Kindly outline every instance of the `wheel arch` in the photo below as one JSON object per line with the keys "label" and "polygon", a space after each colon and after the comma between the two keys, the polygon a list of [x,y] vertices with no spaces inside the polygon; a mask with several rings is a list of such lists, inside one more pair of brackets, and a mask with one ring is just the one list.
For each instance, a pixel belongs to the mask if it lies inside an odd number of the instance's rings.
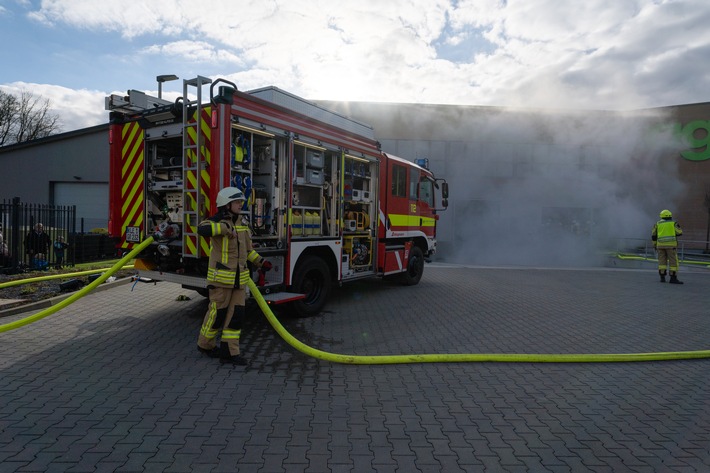
{"label": "wheel arch", "polygon": [[304,298],[295,301],[290,305],[298,316],[310,316],[319,313],[326,304],[334,278],[338,278],[336,272],[334,276],[335,257],[332,249],[325,247],[313,247],[307,249],[300,254],[294,268],[290,289],[294,292],[304,294]]}
{"label": "wheel arch", "polygon": [[427,239],[425,237],[421,236],[417,236],[412,239],[414,245],[420,248],[424,255],[427,256],[431,253],[430,252]]}
{"label": "wheel arch", "polygon": [[337,257],[329,246],[314,246],[305,249],[299,256],[294,266],[293,275],[297,272],[299,265],[303,263],[308,257],[313,256],[319,257],[321,259],[325,262],[329,270],[331,282],[337,280],[338,274]]}

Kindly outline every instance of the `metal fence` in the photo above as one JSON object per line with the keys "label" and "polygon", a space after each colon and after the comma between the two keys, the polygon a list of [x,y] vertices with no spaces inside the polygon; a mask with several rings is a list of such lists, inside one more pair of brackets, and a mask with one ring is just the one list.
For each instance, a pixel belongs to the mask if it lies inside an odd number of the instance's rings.
{"label": "metal fence", "polygon": [[[678,257],[681,262],[686,261],[703,261],[710,262],[710,241],[700,240],[688,240],[678,239]],[[624,238],[616,240],[616,252],[619,253],[633,254],[647,258],[656,258],[656,251],[653,243],[650,239]]]}
{"label": "metal fence", "polygon": [[[0,272],[11,273],[33,270],[41,270],[63,266],[72,266],[76,264],[114,258],[116,254],[114,239],[103,233],[84,233],[83,219],[76,220],[76,206],[56,206],[52,205],[24,203],[17,197],[10,200],[3,200],[0,204],[0,233],[3,241],[0,247]],[[45,236],[33,235],[38,224],[42,225]]]}

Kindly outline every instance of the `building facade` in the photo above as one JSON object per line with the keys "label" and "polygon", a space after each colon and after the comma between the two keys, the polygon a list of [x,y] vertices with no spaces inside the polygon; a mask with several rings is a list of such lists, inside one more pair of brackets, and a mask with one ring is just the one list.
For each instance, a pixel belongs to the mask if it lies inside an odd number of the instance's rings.
{"label": "building facade", "polygon": [[109,154],[108,135],[108,124],[97,126],[60,134],[29,142],[0,147],[0,201],[19,197],[21,201],[36,204],[67,205],[77,205],[77,231],[82,231],[81,224],[86,232],[96,228],[106,228],[108,215],[108,158]]}

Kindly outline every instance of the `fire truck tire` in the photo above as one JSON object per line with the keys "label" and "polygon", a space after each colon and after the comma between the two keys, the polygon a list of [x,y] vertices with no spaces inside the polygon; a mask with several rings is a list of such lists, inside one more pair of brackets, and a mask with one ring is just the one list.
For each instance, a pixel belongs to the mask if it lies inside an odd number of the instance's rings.
{"label": "fire truck tire", "polygon": [[410,286],[418,284],[423,274],[424,268],[424,258],[422,250],[417,246],[413,246],[411,250],[408,262],[407,270],[401,275],[401,279],[404,284]]}
{"label": "fire truck tire", "polygon": [[307,256],[298,266],[295,270],[292,287],[292,291],[306,295],[305,299],[293,302],[292,307],[298,316],[305,317],[317,314],[321,311],[325,304],[330,291],[331,279],[329,269],[327,265],[321,258],[314,256]]}

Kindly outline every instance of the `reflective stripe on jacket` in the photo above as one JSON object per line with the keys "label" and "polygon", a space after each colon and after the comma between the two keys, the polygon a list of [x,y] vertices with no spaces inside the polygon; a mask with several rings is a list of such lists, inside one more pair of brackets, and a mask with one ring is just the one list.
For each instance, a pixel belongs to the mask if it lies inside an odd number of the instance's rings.
{"label": "reflective stripe on jacket", "polygon": [[[210,252],[207,276],[207,284],[219,287],[243,287],[250,277],[250,272],[247,266],[247,261],[260,264],[263,260],[253,248],[248,226],[235,226],[230,217],[223,214],[218,214],[198,224],[198,232],[201,236],[210,237]],[[232,231],[236,232],[236,239],[227,237]]]}

